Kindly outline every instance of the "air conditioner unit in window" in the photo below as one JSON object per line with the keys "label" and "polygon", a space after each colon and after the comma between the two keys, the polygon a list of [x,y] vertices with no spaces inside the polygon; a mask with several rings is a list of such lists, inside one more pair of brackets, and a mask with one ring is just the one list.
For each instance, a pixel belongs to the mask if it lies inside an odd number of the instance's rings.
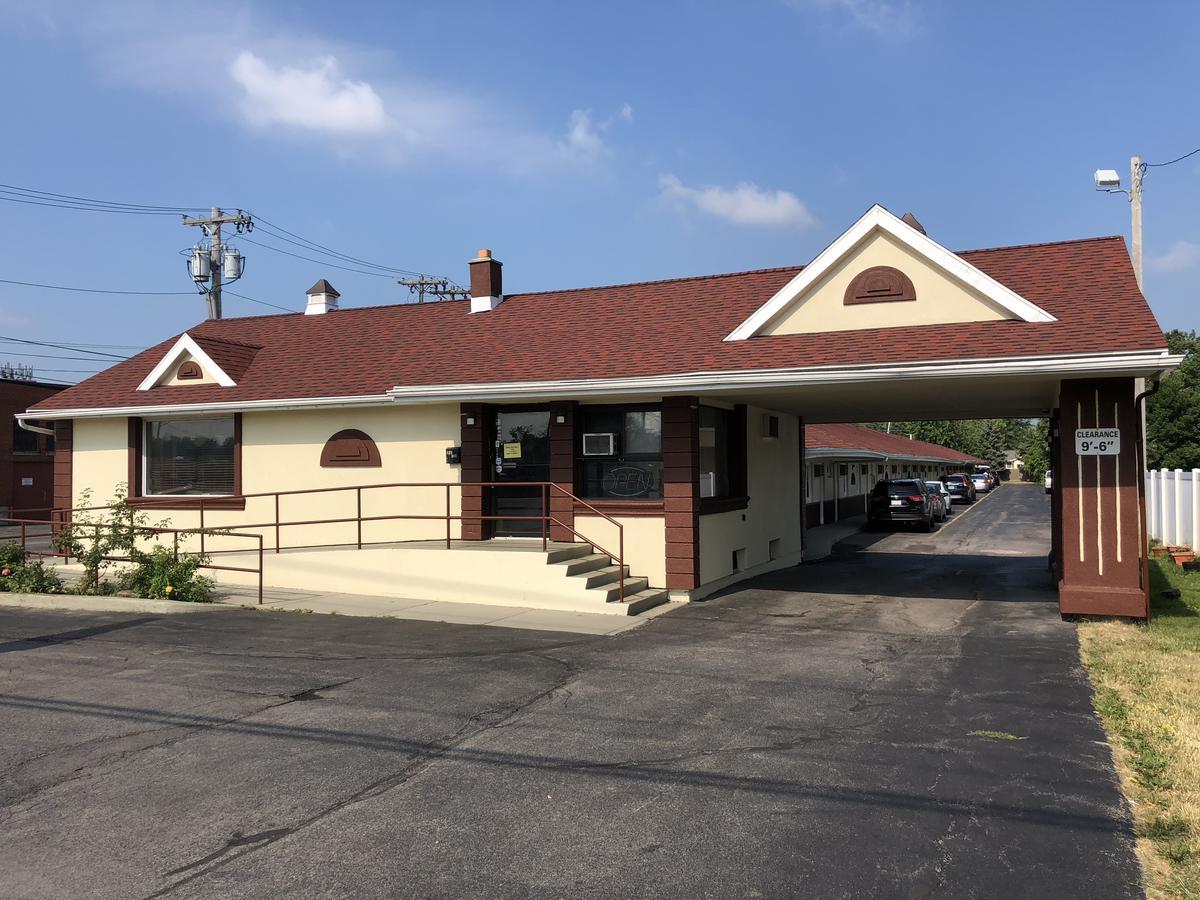
{"label": "air conditioner unit in window", "polygon": [[584,433],[582,439],[583,456],[587,457],[592,456],[614,456],[615,433]]}

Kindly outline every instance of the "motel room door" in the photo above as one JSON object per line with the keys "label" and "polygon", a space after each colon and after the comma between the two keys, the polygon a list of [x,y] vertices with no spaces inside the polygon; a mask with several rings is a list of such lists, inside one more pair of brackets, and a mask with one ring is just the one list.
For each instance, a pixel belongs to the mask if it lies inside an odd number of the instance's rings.
{"label": "motel room door", "polygon": [[[546,408],[501,408],[496,412],[493,477],[495,482],[545,482],[550,480],[550,411]],[[540,517],[542,513],[542,490],[537,487],[496,487],[491,490],[491,515],[503,517],[493,522],[493,534],[497,536],[542,536],[542,522],[537,520],[503,519],[504,516],[527,516]]]}

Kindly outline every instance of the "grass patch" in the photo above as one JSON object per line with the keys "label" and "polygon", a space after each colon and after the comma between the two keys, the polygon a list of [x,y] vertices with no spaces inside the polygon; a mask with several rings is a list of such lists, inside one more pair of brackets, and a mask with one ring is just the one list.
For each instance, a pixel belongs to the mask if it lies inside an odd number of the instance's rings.
{"label": "grass patch", "polygon": [[1008,732],[989,730],[976,730],[968,732],[968,736],[985,738],[1008,741],[1020,741],[1027,740],[1027,737],[1016,735]]}
{"label": "grass patch", "polygon": [[[1200,573],[1181,571],[1169,561],[1151,559],[1152,619],[1148,625],[1111,621],[1082,621],[1079,625],[1080,648],[1094,688],[1094,705],[1108,733],[1125,792],[1133,809],[1139,854],[1145,874],[1149,897],[1200,898]],[[1162,597],[1163,590],[1178,588],[1179,598]]]}

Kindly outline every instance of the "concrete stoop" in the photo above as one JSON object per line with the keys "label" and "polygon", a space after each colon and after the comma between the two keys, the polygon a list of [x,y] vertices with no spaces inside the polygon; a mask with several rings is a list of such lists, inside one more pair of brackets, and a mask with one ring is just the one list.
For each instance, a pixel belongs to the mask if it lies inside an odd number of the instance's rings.
{"label": "concrete stoop", "polygon": [[[647,578],[636,576],[587,544],[553,544],[544,552],[539,542],[502,541],[449,548],[429,541],[354,549],[300,549],[264,554],[264,583],[267,587],[435,601],[514,606],[588,613],[635,615],[669,601],[668,590],[650,587]],[[257,576],[252,573],[212,571],[220,586],[257,586]],[[214,563],[235,566],[255,566],[257,557],[239,553],[219,554]],[[620,599],[620,583],[624,582],[624,603]]]}

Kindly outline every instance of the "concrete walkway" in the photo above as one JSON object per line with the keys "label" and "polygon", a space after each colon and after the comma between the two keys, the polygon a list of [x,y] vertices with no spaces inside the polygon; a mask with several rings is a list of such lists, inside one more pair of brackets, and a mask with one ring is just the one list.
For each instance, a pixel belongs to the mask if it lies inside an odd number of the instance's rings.
{"label": "concrete walkway", "polygon": [[812,562],[831,557],[834,544],[862,530],[867,522],[864,514],[845,519],[838,522],[808,529],[807,534],[807,544],[804,554],[804,562]]}
{"label": "concrete walkway", "polygon": [[591,635],[611,635],[637,628],[648,620],[680,606],[667,603],[636,616],[622,616],[506,606],[267,588],[264,592],[264,604],[258,606],[256,590],[231,588],[217,591],[215,603],[194,603],[126,597],[0,593],[0,607],[106,612],[177,614],[218,612],[245,608],[265,612],[318,613],[322,614],[426,621]]}

